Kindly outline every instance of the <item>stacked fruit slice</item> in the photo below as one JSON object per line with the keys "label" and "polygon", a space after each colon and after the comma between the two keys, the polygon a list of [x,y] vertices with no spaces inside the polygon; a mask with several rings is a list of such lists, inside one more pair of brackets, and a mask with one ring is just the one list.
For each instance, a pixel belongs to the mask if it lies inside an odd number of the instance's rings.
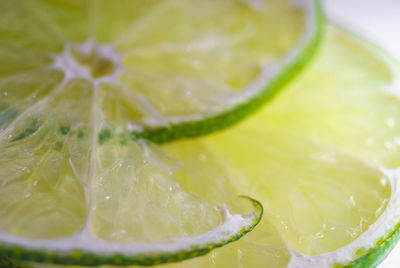
{"label": "stacked fruit slice", "polygon": [[[262,205],[250,199],[255,208],[252,213],[240,215],[249,208],[241,206],[235,190],[226,192],[227,198],[213,199],[193,194],[193,185],[187,182],[184,189],[173,177],[180,163],[142,137],[160,141],[201,134],[230,125],[271,97],[290,76],[284,69],[297,69],[301,60],[306,60],[316,46],[320,32],[318,11],[313,2],[305,1],[304,5],[295,5],[289,1],[218,1],[99,1],[20,1],[0,1],[0,152],[1,177],[0,202],[1,256],[21,261],[84,265],[117,264],[138,264],[145,265],[182,260],[204,254],[215,248],[238,239],[257,225],[262,215]],[[226,207],[229,198],[236,200]],[[274,82],[276,76],[282,81]]]}
{"label": "stacked fruit slice", "polygon": [[[92,1],[0,1],[0,267],[55,267],[59,265],[153,265],[186,260],[165,267],[284,267],[374,266],[378,264],[398,239],[399,216],[397,180],[400,104],[395,91],[400,67],[381,50],[329,25],[320,49],[316,53],[323,25],[317,1],[236,0]],[[261,110],[233,128],[205,137],[187,140],[178,139],[198,136],[231,126],[262,106]],[[315,53],[316,60],[268,105],[263,106],[306,65]]]}
{"label": "stacked fruit slice", "polygon": [[[400,102],[397,95],[400,66],[380,50],[339,29],[328,27],[324,43],[315,60],[293,84],[286,89],[269,105],[260,112],[228,131],[191,142],[202,146],[202,154],[212,155],[239,189],[247,189],[245,193],[255,197],[264,205],[264,217],[261,224],[247,237],[223,250],[236,247],[236,258],[222,259],[223,253],[219,254],[221,261],[236,260],[228,265],[218,264],[214,267],[231,267],[238,258],[244,267],[262,267],[264,263],[275,263],[270,267],[325,267],[347,265],[351,267],[375,267],[395,244],[399,238],[400,211],[399,206],[399,189],[397,185],[400,148],[398,141],[400,108]],[[256,243],[267,223],[274,227],[275,237],[280,237],[280,243],[274,242],[275,251],[268,247],[275,238],[266,239],[264,252],[254,256],[256,250],[260,250],[262,243]],[[185,146],[191,146],[188,141]]]}

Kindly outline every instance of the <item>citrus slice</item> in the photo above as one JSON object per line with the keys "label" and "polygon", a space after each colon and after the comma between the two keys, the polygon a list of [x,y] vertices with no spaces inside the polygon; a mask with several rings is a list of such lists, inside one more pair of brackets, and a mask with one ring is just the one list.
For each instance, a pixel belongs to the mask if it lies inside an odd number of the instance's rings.
{"label": "citrus slice", "polygon": [[[256,211],[245,215],[223,208],[223,199],[213,200],[193,195],[193,187],[181,188],[172,175],[178,164],[155,147],[142,140],[140,136],[160,141],[206,133],[233,123],[271,97],[314,53],[321,32],[320,13],[317,1],[307,0],[296,3],[289,1],[195,1],[190,0],[146,1],[73,1],[19,0],[10,2],[0,0],[0,233],[1,255],[16,260],[32,262],[89,265],[114,264],[151,264],[178,261],[204,254],[212,249],[238,239],[257,225],[262,215],[262,205],[251,199]],[[239,191],[232,191],[228,195],[235,196]]]}
{"label": "citrus slice", "polygon": [[[379,49],[337,28],[329,27],[321,49],[315,60],[292,85],[279,95],[272,103],[250,118],[229,130],[191,141],[178,141],[163,147],[172,155],[179,159],[192,170],[197,165],[204,175],[219,168],[227,180],[233,183],[246,194],[253,196],[262,202],[264,209],[264,219],[253,232],[239,241],[209,254],[171,267],[266,267],[320,267],[376,267],[400,238],[400,219],[398,178],[400,162],[399,127],[398,120],[400,116],[399,85],[400,65]],[[187,174],[179,173],[182,181]]]}
{"label": "citrus slice", "polygon": [[[279,1],[273,0],[197,1],[189,0],[109,1],[105,0],[75,1],[18,0],[0,2],[0,83],[14,83],[37,78],[36,82],[51,83],[62,73],[64,77],[57,83],[64,83],[76,79],[89,80],[96,88],[107,82],[111,85],[110,94],[126,105],[131,117],[126,127],[146,138],[161,142],[181,137],[196,136],[228,126],[241,119],[269,99],[292,77],[304,66],[314,53],[320,38],[322,27],[320,10],[317,1],[311,0],[293,1],[289,0]],[[28,91],[14,91],[12,96],[2,96],[0,103],[0,127],[4,127],[13,118],[22,113],[53,90],[56,85],[40,86],[42,90],[40,95],[30,95]],[[1,85],[2,90],[7,90],[6,85]]]}
{"label": "citrus slice", "polygon": [[233,214],[221,203],[213,202],[190,192],[190,188],[182,188],[172,175],[179,164],[157,148],[141,140],[134,140],[123,130],[108,125],[105,119],[114,114],[105,109],[101,113],[98,107],[103,107],[102,99],[93,94],[92,84],[83,79],[75,79],[59,86],[35,105],[16,117],[0,134],[0,215],[0,255],[21,261],[87,265],[116,264],[136,264],[145,265],[177,261],[205,254],[212,249],[236,240],[252,229],[260,220],[263,207],[256,201],[250,199],[256,211],[245,215]]}
{"label": "citrus slice", "polygon": [[[178,141],[162,146],[171,156],[181,160],[182,167],[174,172],[174,179],[184,188],[191,188],[194,194],[217,203],[222,200],[234,208],[236,200],[229,193],[239,188],[244,192],[260,199],[264,206],[264,216],[258,227],[237,242],[213,251],[209,255],[163,266],[168,268],[233,267],[286,267],[376,267],[400,238],[400,216],[397,184],[399,159],[397,154],[399,149],[394,142],[399,132],[396,122],[400,108],[397,79],[400,73],[400,66],[379,49],[337,28],[329,27],[321,50],[316,59],[302,75],[272,103],[251,118],[229,130],[199,139]],[[31,267],[49,268],[58,267],[51,265]],[[371,144],[371,135],[376,142]]]}

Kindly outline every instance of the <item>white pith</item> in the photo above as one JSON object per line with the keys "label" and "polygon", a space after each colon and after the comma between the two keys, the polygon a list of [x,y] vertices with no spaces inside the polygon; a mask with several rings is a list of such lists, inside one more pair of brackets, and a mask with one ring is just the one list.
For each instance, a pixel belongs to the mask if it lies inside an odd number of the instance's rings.
{"label": "white pith", "polygon": [[258,217],[257,213],[252,213],[244,216],[231,214],[224,206],[220,211],[224,219],[224,223],[207,232],[196,236],[169,239],[157,242],[141,243],[117,243],[109,242],[95,238],[85,229],[81,232],[69,237],[53,239],[27,239],[0,232],[0,241],[2,245],[17,246],[27,249],[36,250],[42,250],[46,252],[60,252],[66,254],[73,250],[80,250],[84,252],[93,253],[104,255],[116,253],[128,256],[139,254],[151,254],[172,253],[184,250],[189,250],[193,247],[200,247],[203,245],[220,243],[228,240],[239,233],[243,228],[247,228],[254,225],[254,219]]}
{"label": "white pith", "polygon": [[[48,68],[59,70],[63,72],[64,76],[63,84],[73,79],[84,79],[90,82],[95,90],[103,83],[107,83],[115,85],[117,89],[131,101],[135,103],[136,108],[144,112],[145,116],[141,120],[144,124],[151,126],[162,125],[166,124],[165,119],[141,96],[129,90],[119,81],[118,76],[122,73],[123,69],[121,62],[121,55],[116,51],[112,45],[98,45],[92,41],[88,41],[84,43],[77,45],[66,44],[63,52],[58,55],[54,55],[53,62]],[[95,49],[99,56],[100,56],[111,61],[115,68],[110,74],[96,78],[92,77],[90,69],[88,67],[78,63],[71,53],[71,49],[75,49],[86,55],[93,49]],[[139,124],[134,124],[135,130],[140,130],[144,127]],[[126,128],[133,127],[129,123]]]}
{"label": "white pith", "polygon": [[[64,74],[64,81],[68,81],[72,79],[77,79],[81,78],[85,79],[90,82],[95,86],[98,86],[101,82],[117,83],[118,81],[117,77],[122,70],[121,61],[120,57],[113,47],[108,45],[95,45],[95,43],[91,41],[78,45],[65,45],[64,51],[60,54],[54,56],[53,63],[50,67],[52,68],[61,70]],[[76,61],[71,53],[71,49],[73,48],[85,54],[89,53],[93,48],[100,56],[109,60],[114,64],[115,70],[111,74],[107,75],[97,78],[93,78],[91,74],[90,69],[86,66],[80,64]]]}

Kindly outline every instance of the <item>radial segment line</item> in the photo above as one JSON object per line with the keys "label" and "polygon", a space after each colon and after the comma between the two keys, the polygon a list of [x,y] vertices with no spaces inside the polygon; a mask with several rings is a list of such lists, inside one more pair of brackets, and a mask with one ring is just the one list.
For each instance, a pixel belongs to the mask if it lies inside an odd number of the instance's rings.
{"label": "radial segment line", "polygon": [[126,96],[130,99],[134,99],[142,109],[156,119],[162,124],[166,124],[167,122],[161,114],[143,97],[133,92],[128,89],[124,85],[119,82],[116,83],[117,87],[116,87],[120,92],[121,93]]}
{"label": "radial segment line", "polygon": [[83,181],[83,185],[85,194],[86,201],[87,215],[86,222],[84,227],[80,234],[83,235],[88,234],[91,238],[90,229],[89,231],[92,214],[93,204],[92,196],[93,192],[93,185],[95,173],[96,165],[96,160],[95,156],[98,126],[99,109],[97,105],[97,96],[98,90],[97,85],[93,85],[91,107],[92,111],[91,112],[91,120],[93,125],[92,142],[90,160],[89,173],[87,181]]}

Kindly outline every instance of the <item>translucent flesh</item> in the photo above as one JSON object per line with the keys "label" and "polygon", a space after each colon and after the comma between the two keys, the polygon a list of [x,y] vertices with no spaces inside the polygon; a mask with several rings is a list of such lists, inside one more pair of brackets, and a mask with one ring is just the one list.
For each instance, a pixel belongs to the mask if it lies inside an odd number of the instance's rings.
{"label": "translucent flesh", "polygon": [[[287,91],[270,106],[263,117],[271,125],[285,131],[309,136],[315,141],[329,145],[376,165],[381,165],[391,169],[400,166],[400,143],[399,136],[400,130],[399,81],[397,75],[399,70],[397,64],[387,60],[387,56],[379,51],[375,53],[371,45],[366,47],[342,34],[330,34],[326,39],[318,60],[308,71],[309,75],[304,75]],[[313,80],[312,75],[323,76],[323,79]],[[333,59],[340,56],[338,60]],[[342,87],[342,91],[337,89]]]}
{"label": "translucent flesh", "polygon": [[[229,100],[233,98],[261,74],[262,68],[276,62],[298,41],[304,25],[304,13],[299,9],[289,5],[289,1],[259,1],[260,7],[256,8],[241,1],[165,1],[155,7],[143,19],[146,23],[133,25],[129,34],[117,40],[116,47],[126,53],[123,62],[128,69],[121,78],[132,90],[144,96],[161,114],[170,116],[191,115],[198,113],[210,114],[230,105]],[[272,35],[275,42],[269,42]]]}
{"label": "translucent flesh", "polygon": [[[10,2],[0,0],[0,172],[1,187],[0,192],[0,231],[29,238],[55,238],[89,230],[92,235],[109,241],[130,242],[152,241],[198,234],[211,229],[222,222],[222,216],[216,209],[217,200],[192,195],[190,183],[185,182],[186,188],[182,188],[172,176],[177,163],[152,146],[134,139],[128,131],[148,125],[165,125],[169,116],[179,117],[189,115],[200,117],[227,108],[231,103],[222,104],[229,98],[234,97],[257,77],[262,66],[277,62],[298,42],[305,27],[304,10],[288,1],[259,1],[258,7],[242,1],[137,1],[78,1],[18,0]],[[252,40],[262,32],[263,36],[274,35],[276,42],[271,43],[268,38],[257,41]],[[211,66],[211,60],[223,63],[209,70],[203,66]],[[223,19],[218,15],[223,11],[230,15]],[[185,57],[181,52],[194,49]],[[272,20],[276,27],[267,27]],[[221,55],[225,60],[212,59]],[[230,196],[238,194],[232,190]]]}
{"label": "translucent flesh", "polygon": [[[199,234],[220,224],[222,219],[214,204],[226,203],[235,211],[244,211],[233,196],[239,193],[249,194],[263,201],[266,211],[264,222],[249,237],[204,257],[171,266],[192,267],[259,267],[267,263],[275,267],[284,267],[290,259],[288,247],[312,255],[334,250],[352,241],[380,216],[390,197],[390,184],[376,166],[398,167],[398,125],[399,103],[394,91],[392,73],[378,56],[344,34],[331,30],[316,62],[270,106],[248,121],[229,131],[201,140],[175,143],[164,148],[173,157],[182,161],[184,169],[174,171],[180,164],[156,147],[134,140],[125,129],[131,124],[138,126],[159,124],[181,116],[202,116],[225,109],[260,74],[263,67],[278,62],[300,38],[305,21],[303,12],[288,1],[175,1],[148,1],[140,6],[117,2],[127,8],[121,13],[115,1],[0,1],[0,231],[29,238],[47,238],[67,236],[86,228],[96,237],[109,241],[122,242],[150,241]],[[81,44],[88,41],[112,44],[121,57],[122,71],[115,83],[102,83],[94,89],[93,84],[83,79],[64,81],[61,72],[50,68],[53,57],[64,50],[66,44]]]}
{"label": "translucent flesh", "polygon": [[[0,77],[31,70],[50,65],[54,57],[72,47],[87,44],[108,46],[117,52],[113,57],[112,62],[98,60],[99,55],[91,54],[89,58],[79,59],[79,63],[92,71],[93,78],[113,74],[114,83],[131,92],[128,103],[144,102],[147,107],[139,118],[130,119],[138,126],[152,126],[211,115],[232,107],[240,98],[240,94],[256,79],[261,75],[261,70],[276,63],[286,55],[294,45],[298,44],[306,27],[304,10],[290,1],[258,0],[253,3],[239,0],[208,1],[189,0],[113,1],[99,0],[81,1],[17,0],[12,2],[0,0]],[[274,42],[269,42],[273,35]]]}
{"label": "translucent flesh", "polygon": [[[0,141],[0,163],[1,169],[0,208],[1,214],[0,225],[1,230],[15,235],[31,238],[49,238],[70,235],[74,233],[85,224],[86,205],[83,184],[89,172],[90,133],[92,132],[90,114],[91,86],[88,82],[75,80],[57,88],[40,103],[32,106],[16,118],[1,132]],[[84,133],[83,137],[78,133]]]}
{"label": "translucent flesh", "polygon": [[[67,237],[78,233],[88,233],[95,238],[121,243],[148,242],[196,235],[209,231],[224,221],[218,206],[225,202],[237,212],[243,211],[234,198],[239,192],[233,188],[218,199],[197,191],[196,180],[186,179],[182,187],[173,174],[179,163],[161,150],[132,136],[129,132],[149,125],[156,126],[178,121],[186,116],[200,117],[222,111],[234,105],[233,99],[259,76],[262,68],[279,61],[299,42],[306,27],[304,10],[288,1],[257,1],[257,5],[240,1],[143,1],[78,1],[18,0],[10,2],[0,1],[0,231],[17,236],[37,239]],[[270,42],[269,38],[252,40],[260,34],[264,36],[273,35],[277,42]],[[220,18],[221,11],[231,15]],[[214,181],[213,176],[201,181]],[[270,28],[271,20],[276,24]]]}
{"label": "translucent flesh", "polygon": [[[215,162],[209,170],[215,170],[215,165],[220,166],[228,178],[235,186],[262,201],[265,211],[263,222],[249,235],[236,243],[215,251],[207,256],[185,262],[181,267],[264,267],[267,262],[269,267],[285,267],[290,259],[289,249],[308,255],[314,255],[333,251],[357,239],[382,213],[391,197],[391,186],[387,177],[380,171],[380,167],[392,168],[398,166],[395,147],[388,147],[386,142],[398,139],[398,131],[392,130],[396,124],[387,119],[396,117],[394,113],[400,106],[398,99],[395,95],[397,66],[389,66],[380,52],[343,32],[329,28],[323,47],[312,65],[270,105],[254,116],[232,129],[198,140],[174,143],[164,148],[171,154],[182,159],[191,159],[182,153],[183,147],[191,148],[203,173],[207,173],[201,163],[212,158]],[[365,139],[372,135],[378,142],[366,147]],[[265,240],[263,234],[268,234]]]}
{"label": "translucent flesh", "polygon": [[[308,255],[312,255],[331,251],[347,244],[356,238],[381,215],[391,195],[391,188],[388,179],[379,171],[379,167],[393,168],[398,166],[398,148],[392,143],[399,138],[395,123],[388,124],[389,118],[396,119],[396,112],[400,107],[398,99],[394,94],[397,65],[392,71],[381,55],[352,37],[331,28],[316,60],[302,75],[269,106],[245,122],[227,132],[205,139],[205,143],[218,159],[222,159],[236,182],[241,182],[241,187],[261,200],[266,208],[266,215],[277,229],[290,248]],[[375,141],[370,145],[365,141],[372,137]]]}
{"label": "translucent flesh", "polygon": [[169,238],[188,236],[206,232],[222,222],[222,218],[215,206],[208,203],[203,199],[185,192],[171,175],[177,163],[153,146],[133,141],[127,132],[111,127],[104,119],[112,110],[96,110],[104,108],[100,98],[98,103],[93,101],[95,97],[91,84],[84,80],[76,79],[61,85],[52,92],[9,123],[1,133],[0,144],[1,189],[0,194],[1,230],[16,235],[31,238],[49,238],[66,236],[80,231],[88,226],[92,235],[109,241],[128,242],[156,241]]}
{"label": "translucent flesh", "polygon": [[[1,182],[0,225],[2,231],[31,238],[44,238],[66,236],[87,229],[95,236],[111,241],[129,242],[149,241],[200,234],[221,223],[222,219],[215,202],[188,193],[170,175],[177,164],[148,144],[133,140],[128,131],[148,125],[165,125],[167,116],[203,115],[228,107],[221,104],[255,79],[261,67],[278,61],[298,42],[305,27],[304,11],[289,1],[260,1],[257,7],[242,1],[168,1],[79,1],[17,0],[0,2],[0,144]],[[215,66],[211,71],[202,67],[203,75],[194,78],[190,75],[201,71],[192,66],[211,66],[209,62],[229,44],[223,65]],[[260,33],[274,35],[277,41],[272,44],[268,38],[258,41],[251,40]],[[189,57],[177,57],[188,48],[194,50]],[[222,20],[219,14],[223,11],[231,15]],[[272,21],[281,28],[265,27]],[[175,64],[167,58],[179,60]]]}
{"label": "translucent flesh", "polygon": [[[290,251],[294,250],[307,255],[313,255],[332,251],[353,241],[381,215],[391,197],[391,186],[387,177],[380,171],[379,167],[392,167],[397,159],[382,142],[369,149],[364,147],[363,138],[371,134],[378,140],[393,140],[397,135],[385,121],[400,104],[393,96],[394,74],[399,69],[390,70],[379,51],[336,29],[329,28],[324,45],[315,61],[308,70],[270,105],[251,118],[230,130],[200,139],[175,142],[162,147],[168,154],[182,162],[182,168],[175,171],[173,177],[183,188],[192,187],[193,193],[217,202],[222,199],[235,209],[235,199],[226,198],[233,189],[239,189],[262,200],[265,210],[263,221],[255,230],[239,241],[214,251],[206,256],[163,267],[265,267],[286,267],[290,260]],[[326,119],[321,115],[327,110],[333,110]],[[348,103],[353,103],[353,109],[342,109]],[[372,157],[374,150],[384,157]],[[378,130],[375,126],[381,122],[376,119],[381,118],[383,122]],[[344,124],[343,120],[352,120],[353,125]],[[362,121],[364,128],[353,124]],[[306,126],[300,123],[309,121],[307,115],[311,121]],[[327,124],[338,131],[323,127]],[[374,111],[374,116],[370,115],[369,111]]]}

